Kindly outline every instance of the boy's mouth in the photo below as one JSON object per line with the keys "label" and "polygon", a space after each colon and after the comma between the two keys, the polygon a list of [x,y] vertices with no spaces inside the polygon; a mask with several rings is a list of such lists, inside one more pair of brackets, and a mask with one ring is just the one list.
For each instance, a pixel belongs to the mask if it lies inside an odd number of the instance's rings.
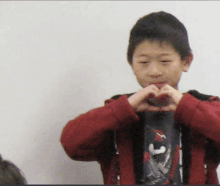
{"label": "boy's mouth", "polygon": [[165,82],[157,82],[153,83],[150,83],[150,85],[153,84],[156,86],[157,86],[157,88],[161,89],[165,84]]}

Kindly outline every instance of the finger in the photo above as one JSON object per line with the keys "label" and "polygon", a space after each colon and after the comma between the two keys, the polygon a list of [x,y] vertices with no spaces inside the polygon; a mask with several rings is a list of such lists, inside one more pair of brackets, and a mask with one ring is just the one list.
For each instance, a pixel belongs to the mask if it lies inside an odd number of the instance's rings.
{"label": "finger", "polygon": [[174,89],[174,91],[172,90],[168,90],[160,91],[162,92],[158,93],[158,97],[162,97],[161,96],[163,97],[163,95],[167,95],[172,99],[169,101],[175,102],[173,103],[178,104],[182,98],[183,96],[183,94],[179,91]]}
{"label": "finger", "polygon": [[161,87],[160,91],[167,90],[168,90],[167,85],[166,83],[163,87]]}
{"label": "finger", "polygon": [[161,108],[160,107],[150,106],[147,111],[152,111],[156,112],[161,110]]}
{"label": "finger", "polygon": [[162,107],[157,107],[153,108],[149,108],[148,112],[149,111],[151,111],[160,112],[169,111],[169,108],[163,110]]}
{"label": "finger", "polygon": [[161,107],[161,110],[166,111],[175,111],[177,107],[176,104],[171,104],[168,106]]}
{"label": "finger", "polygon": [[151,89],[152,87],[150,88],[146,88],[142,89],[133,95],[128,98],[128,101],[130,105],[131,105],[134,110],[137,110],[140,104],[140,103],[145,102],[146,98],[147,100],[150,94],[151,98],[153,95],[153,97],[157,96],[158,93],[155,90]]}
{"label": "finger", "polygon": [[163,90],[168,90],[173,91],[171,92],[178,90],[168,84],[166,84],[160,89]]}
{"label": "finger", "polygon": [[170,108],[167,106],[163,107],[161,107],[161,110],[164,111],[170,111]]}
{"label": "finger", "polygon": [[147,99],[145,98],[153,97],[157,97],[158,93],[156,90],[152,89],[148,90],[145,90],[143,97],[143,98]]}
{"label": "finger", "polygon": [[147,87],[157,92],[160,92],[160,89],[156,86],[153,84]]}
{"label": "finger", "polygon": [[165,84],[161,89],[161,91],[166,90],[174,91],[177,90],[168,84]]}
{"label": "finger", "polygon": [[136,94],[133,95],[128,99],[133,100],[133,103],[134,101],[137,106],[138,104],[146,99],[150,96],[151,97],[153,97],[157,95],[157,92],[153,90],[145,89],[145,88],[141,90],[136,93]]}
{"label": "finger", "polygon": [[177,107],[178,106],[174,103],[173,103],[169,105],[169,107],[171,111],[175,111]]}
{"label": "finger", "polygon": [[157,96],[160,97],[172,97],[173,93],[169,90],[163,90],[159,92]]}
{"label": "finger", "polygon": [[158,107],[152,106],[147,103],[141,103],[143,104],[139,105],[138,110],[138,112],[149,111],[157,111],[162,110]]}

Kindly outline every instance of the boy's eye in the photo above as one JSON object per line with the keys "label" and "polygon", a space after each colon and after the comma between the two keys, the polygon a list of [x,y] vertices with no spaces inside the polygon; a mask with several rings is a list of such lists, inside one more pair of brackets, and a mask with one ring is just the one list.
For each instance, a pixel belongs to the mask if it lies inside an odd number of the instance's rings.
{"label": "boy's eye", "polygon": [[148,62],[144,61],[146,62],[141,62],[139,63],[146,64],[150,62]]}
{"label": "boy's eye", "polygon": [[162,60],[164,61],[160,61],[163,63],[172,62],[169,60]]}

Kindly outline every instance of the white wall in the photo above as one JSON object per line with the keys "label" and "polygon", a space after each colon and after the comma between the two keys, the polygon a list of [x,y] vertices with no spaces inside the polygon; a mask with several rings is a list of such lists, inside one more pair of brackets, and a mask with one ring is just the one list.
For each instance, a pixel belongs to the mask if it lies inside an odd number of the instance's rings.
{"label": "white wall", "polygon": [[220,50],[219,46],[220,34],[219,18],[220,14],[219,10],[220,2],[161,1],[141,1],[137,2],[131,1],[112,2],[88,1],[50,1],[46,2],[40,1],[0,1],[0,83],[1,87],[0,108],[1,129],[0,134],[0,152],[3,157],[12,161],[23,170],[29,184],[97,184],[102,183],[102,179],[98,164],[94,162],[75,162],[68,158],[61,146],[59,140],[62,129],[69,120],[86,111],[102,105],[104,100],[116,94],[133,92],[140,89],[126,60],[126,52],[129,34],[131,28],[138,18],[149,13],[162,10],[174,14],[179,20],[183,22],[188,30],[190,42],[194,53],[194,60],[189,72],[183,75],[180,85],[180,90],[184,92],[190,89],[196,89],[201,92],[220,96],[219,70],[220,66]]}

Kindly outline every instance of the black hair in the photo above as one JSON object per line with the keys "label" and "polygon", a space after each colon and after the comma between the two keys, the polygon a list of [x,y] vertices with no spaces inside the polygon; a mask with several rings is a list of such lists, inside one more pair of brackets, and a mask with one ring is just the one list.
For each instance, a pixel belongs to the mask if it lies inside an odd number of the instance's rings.
{"label": "black hair", "polygon": [[27,183],[27,182],[23,174],[19,168],[15,165],[12,162],[8,161],[2,159],[1,154],[0,156],[0,185],[26,185]]}
{"label": "black hair", "polygon": [[165,42],[172,45],[172,46],[179,54],[181,58],[181,60],[183,60],[190,55],[191,51],[189,44],[187,31],[185,27],[177,18],[170,14],[162,11],[158,12],[155,12],[147,15],[139,19],[133,27],[130,32],[129,44],[128,46],[127,55],[127,59],[130,64],[132,64],[132,60],[134,51],[137,46],[138,45],[145,40],[154,41],[159,41],[160,43]]}

